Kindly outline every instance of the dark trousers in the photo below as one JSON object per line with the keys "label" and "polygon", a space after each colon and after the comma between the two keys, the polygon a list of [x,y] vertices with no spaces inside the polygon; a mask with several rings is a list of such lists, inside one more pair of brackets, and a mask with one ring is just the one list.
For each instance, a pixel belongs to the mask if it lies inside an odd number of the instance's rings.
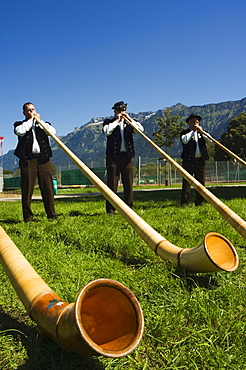
{"label": "dark trousers", "polygon": [[46,213],[48,218],[56,218],[56,215],[54,205],[54,192],[52,176],[52,165],[50,161],[45,163],[41,163],[39,155],[33,157],[33,159],[25,161],[20,160],[19,164],[21,173],[21,181],[22,201],[22,205],[23,217],[25,221],[32,221],[33,215],[31,208],[31,200],[36,180],[37,177]]}
{"label": "dark trousers", "polygon": [[[203,185],[205,185],[205,162],[203,158],[198,158],[200,159],[189,160],[191,161],[183,160],[182,165],[182,167],[198,181]],[[190,192],[190,184],[183,178],[182,188],[181,201],[181,205],[184,204],[189,204]],[[195,205],[199,205],[203,203],[204,200],[202,196],[196,191]]]}
{"label": "dark trousers", "polygon": [[[110,189],[115,193],[117,193],[118,183],[120,175],[121,175],[124,191],[124,201],[129,207],[133,208],[133,195],[132,191],[133,183],[133,171],[132,158],[128,157],[126,152],[121,152],[120,155],[114,158],[110,157],[106,157],[107,175],[107,184]],[[107,213],[115,210],[115,208],[106,200],[106,209]]]}

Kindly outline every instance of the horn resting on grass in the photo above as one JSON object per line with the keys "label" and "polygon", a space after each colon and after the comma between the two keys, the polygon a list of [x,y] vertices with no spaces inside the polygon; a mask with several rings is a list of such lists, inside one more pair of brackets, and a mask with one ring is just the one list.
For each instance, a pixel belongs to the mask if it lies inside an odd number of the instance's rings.
{"label": "horn resting on grass", "polygon": [[136,298],[131,291],[119,282],[108,279],[99,279],[91,282],[81,289],[75,302],[68,304],[55,293],[48,286],[34,270],[2,228],[0,226],[0,261],[10,281],[29,315],[36,323],[41,332],[66,350],[81,354],[98,355],[115,358],[128,355],[137,347],[143,335],[144,321],[141,308]]}
{"label": "horn resting on grass", "polygon": [[[205,236],[203,243],[197,247],[193,248],[180,248],[174,245],[160,235],[128,206],[102,181],[69,149],[53,134],[46,128],[38,118],[36,118],[38,122],[63,150],[85,175],[98,189],[102,194],[117,210],[152,250],[164,260],[169,260],[179,264],[180,266],[188,271],[199,272],[234,271],[238,266],[238,258],[236,250],[228,240],[220,234],[214,233],[210,233]],[[246,237],[246,230],[244,230]]]}

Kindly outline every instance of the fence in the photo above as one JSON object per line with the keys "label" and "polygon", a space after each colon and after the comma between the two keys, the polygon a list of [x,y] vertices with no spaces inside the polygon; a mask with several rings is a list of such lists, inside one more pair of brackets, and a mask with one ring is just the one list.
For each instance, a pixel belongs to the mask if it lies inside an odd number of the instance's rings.
{"label": "fence", "polygon": [[[182,175],[162,158],[149,158],[139,157],[134,159],[134,184],[137,185],[145,184],[174,185],[178,185],[182,183]],[[206,172],[206,183],[212,183],[219,184],[221,183],[246,182],[246,170],[241,164],[231,161],[224,162],[220,161],[218,162],[208,161],[205,168]],[[90,186],[91,184],[84,174],[79,170],[75,164],[72,163],[66,166],[59,166],[55,168],[57,172],[54,176],[58,181],[58,186],[68,186],[75,185]],[[4,188],[20,188],[20,177],[16,176],[4,175]],[[106,182],[106,166],[90,168],[102,181]],[[181,164],[180,160],[176,161]]]}
{"label": "fence", "polygon": [[[148,163],[143,161],[142,158],[139,158],[138,169],[138,173],[135,177],[135,183],[141,184],[145,183],[155,183],[160,185],[163,184],[168,185],[181,184],[183,178],[181,174],[174,168],[162,158],[156,160],[156,163],[152,162],[152,166]],[[246,182],[246,170],[244,166],[236,162],[228,161],[207,161],[205,168],[205,173],[206,183],[221,183]],[[177,163],[181,165],[181,160],[177,160]]]}
{"label": "fence", "polygon": [[[92,185],[91,183],[83,173],[78,169],[72,169],[68,170],[65,170],[61,171],[61,185],[83,185],[87,186]],[[106,167],[100,167],[96,168],[91,169],[102,181],[106,182]]]}

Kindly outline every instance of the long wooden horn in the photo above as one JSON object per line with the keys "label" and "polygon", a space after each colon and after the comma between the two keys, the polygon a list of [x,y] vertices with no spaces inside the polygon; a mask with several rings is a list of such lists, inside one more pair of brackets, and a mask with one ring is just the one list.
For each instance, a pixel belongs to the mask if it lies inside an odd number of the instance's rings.
{"label": "long wooden horn", "polygon": [[31,266],[4,230],[0,226],[0,261],[10,281],[31,318],[34,320],[42,333],[60,345],[63,349],[81,354],[96,355],[101,355],[114,358],[128,355],[136,348],[142,337],[144,325],[142,310],[136,298],[131,291],[119,282],[108,279],[97,279],[87,284],[79,293],[75,303],[68,304],[52,291]]}
{"label": "long wooden horn", "polygon": [[152,250],[164,260],[169,260],[177,263],[188,271],[200,272],[229,271],[234,271],[238,266],[238,258],[236,250],[228,240],[220,234],[214,233],[209,233],[204,239],[203,243],[197,247],[189,249],[185,248],[180,248],[174,245],[160,235],[128,206],[102,181],[69,149],[53,134],[43,124],[38,118],[38,122],[65,152],[78,167],[97,188],[102,194],[118,211]]}
{"label": "long wooden horn", "polygon": [[194,187],[194,189],[202,195],[231,225],[240,235],[246,238],[246,222],[221,201],[205,187],[192,176],[188,172],[166,153],[143,133],[135,127],[133,123],[125,116],[124,117],[128,123],[149,143],[150,143],[153,148],[170,163],[174,166],[179,173]]}
{"label": "long wooden horn", "polygon": [[216,144],[223,150],[233,158],[246,167],[246,162],[238,156],[233,152],[223,145],[218,141],[213,138],[210,134],[206,132],[199,126],[199,132],[206,136],[212,141]]}

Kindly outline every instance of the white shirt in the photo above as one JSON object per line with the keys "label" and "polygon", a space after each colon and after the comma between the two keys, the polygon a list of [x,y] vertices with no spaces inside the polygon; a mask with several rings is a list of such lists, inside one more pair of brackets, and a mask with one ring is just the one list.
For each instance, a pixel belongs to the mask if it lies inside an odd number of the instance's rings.
{"label": "white shirt", "polygon": [[[121,151],[125,152],[126,150],[124,138],[124,129],[126,126],[126,122],[125,124],[124,119],[122,119],[119,121],[114,120],[116,121],[111,122],[103,127],[103,133],[107,136],[111,135],[114,130],[117,126],[119,126],[122,140],[121,143],[121,147],[120,151],[123,152]],[[132,120],[132,123],[136,128],[137,129],[142,132],[144,131],[144,129],[143,127],[139,122]],[[139,132],[133,128],[133,133],[136,134]]]}
{"label": "white shirt", "polygon": [[[41,153],[40,152],[40,148],[36,137],[35,130],[35,119],[30,119],[26,121],[25,121],[20,125],[19,125],[14,129],[16,134],[19,136],[23,136],[31,129],[32,129],[33,139],[32,153],[37,154]],[[42,124],[53,134],[57,133],[56,132],[55,128],[50,125],[42,120],[41,119]],[[38,126],[41,128],[43,128],[39,125],[36,126]]]}
{"label": "white shirt", "polygon": [[205,137],[206,139],[208,138],[204,135],[203,135],[196,131],[191,130],[191,131],[186,134],[182,135],[181,139],[184,144],[187,144],[191,139],[195,140],[196,144],[195,158],[198,158],[202,156],[201,153],[198,143],[198,138]]}

